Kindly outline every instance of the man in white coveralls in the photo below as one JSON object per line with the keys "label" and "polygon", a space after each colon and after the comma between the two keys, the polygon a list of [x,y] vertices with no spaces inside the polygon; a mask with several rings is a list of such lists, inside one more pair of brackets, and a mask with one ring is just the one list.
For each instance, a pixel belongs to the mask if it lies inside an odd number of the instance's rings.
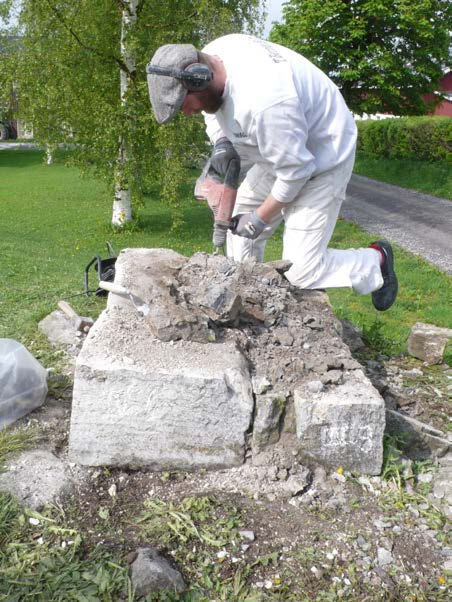
{"label": "man in white coveralls", "polygon": [[231,158],[239,156],[246,175],[238,190],[234,213],[239,216],[232,233],[228,233],[228,255],[239,261],[252,257],[263,262],[266,241],[284,219],[283,258],[291,261],[293,266],[284,274],[292,284],[307,289],[350,287],[358,294],[371,294],[376,310],[385,311],[394,303],[398,288],[391,245],[385,241],[377,241],[366,248],[342,250],[327,249],[353,168],[356,143],[356,125],[338,88],[325,74],[302,56],[289,49],[248,35],[231,34],[211,42],[200,53],[191,44],[167,44],[157,50],[147,67],[149,93],[157,123],[168,123],[181,109],[185,116],[203,112],[207,133],[213,145],[211,162],[216,171],[223,174]]}

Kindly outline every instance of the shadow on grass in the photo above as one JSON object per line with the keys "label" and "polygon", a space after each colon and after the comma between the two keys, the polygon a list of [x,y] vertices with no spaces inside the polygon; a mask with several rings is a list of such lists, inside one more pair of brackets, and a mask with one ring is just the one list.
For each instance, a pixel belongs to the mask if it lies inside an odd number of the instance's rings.
{"label": "shadow on grass", "polygon": [[44,161],[44,157],[45,153],[43,151],[29,150],[0,150],[0,166],[3,167],[22,169],[38,165],[42,165]]}
{"label": "shadow on grass", "polygon": [[[161,234],[170,237],[175,236],[179,239],[189,241],[204,239],[209,231],[213,226],[213,221],[211,212],[206,203],[200,203],[189,200],[180,207],[173,215],[168,207],[161,202],[147,201],[145,205],[137,215],[136,224],[137,229],[144,232],[148,232],[157,235]],[[179,224],[175,226],[178,214],[183,221]],[[150,207],[152,212],[149,212]]]}

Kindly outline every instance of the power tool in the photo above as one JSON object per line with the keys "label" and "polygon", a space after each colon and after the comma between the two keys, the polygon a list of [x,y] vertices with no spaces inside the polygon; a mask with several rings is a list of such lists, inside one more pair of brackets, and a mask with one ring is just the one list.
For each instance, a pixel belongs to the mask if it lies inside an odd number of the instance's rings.
{"label": "power tool", "polygon": [[232,215],[236,199],[240,172],[240,160],[238,157],[230,159],[224,177],[213,168],[209,159],[196,183],[195,190],[195,197],[199,200],[207,200],[208,204],[212,211],[214,219],[213,236],[213,243],[215,247],[215,253],[218,253],[220,249],[224,250],[227,232],[232,225]]}

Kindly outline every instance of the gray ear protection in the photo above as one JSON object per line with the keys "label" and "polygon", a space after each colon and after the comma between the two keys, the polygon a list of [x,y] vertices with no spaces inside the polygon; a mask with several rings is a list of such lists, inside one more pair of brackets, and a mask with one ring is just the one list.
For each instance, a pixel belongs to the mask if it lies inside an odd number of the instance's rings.
{"label": "gray ear protection", "polygon": [[213,74],[207,65],[199,63],[193,63],[187,66],[184,70],[165,68],[149,63],[146,68],[146,72],[158,75],[166,76],[175,78],[181,81],[182,85],[189,91],[195,92],[207,89],[213,78]]}

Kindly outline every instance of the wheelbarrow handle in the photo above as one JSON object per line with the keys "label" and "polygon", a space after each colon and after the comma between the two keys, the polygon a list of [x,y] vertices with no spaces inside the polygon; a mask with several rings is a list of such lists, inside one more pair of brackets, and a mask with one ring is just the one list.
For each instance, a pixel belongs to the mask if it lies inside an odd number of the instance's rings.
{"label": "wheelbarrow handle", "polygon": [[127,288],[118,284],[101,280],[100,282],[99,280],[99,287],[109,292],[125,297],[129,297],[130,293]]}

